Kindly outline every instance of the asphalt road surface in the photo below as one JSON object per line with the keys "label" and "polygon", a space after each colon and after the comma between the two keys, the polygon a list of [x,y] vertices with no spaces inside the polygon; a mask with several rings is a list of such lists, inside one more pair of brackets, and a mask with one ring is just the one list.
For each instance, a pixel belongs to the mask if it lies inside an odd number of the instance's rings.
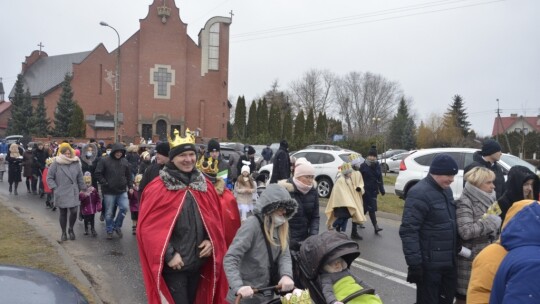
{"label": "asphalt road surface", "polygon": [[[115,235],[113,240],[106,240],[105,235],[105,224],[99,220],[99,214],[96,220],[97,237],[85,236],[83,222],[77,221],[75,228],[77,240],[64,242],[60,245],[72,256],[78,266],[90,281],[96,285],[96,291],[102,299],[103,303],[146,303],[145,291],[140,269],[136,238],[131,233],[131,220],[128,213],[125,219],[123,229],[124,238],[120,239]],[[370,222],[365,223],[366,229],[359,229],[364,239],[359,241],[361,254],[352,267],[353,272],[374,288],[384,303],[415,303],[415,286],[410,284],[405,281],[407,269],[403,255],[398,231],[400,222],[398,217],[391,215],[379,213],[379,225],[385,230],[376,235]],[[27,194],[24,182],[19,185],[19,196],[10,195],[8,191],[8,185],[5,181],[0,184],[0,199],[7,205],[16,208],[19,212],[28,214],[36,226],[41,227],[42,233],[47,234],[54,240],[59,240],[61,232],[58,222],[58,211],[53,212],[45,208],[44,199],[40,199],[37,195]],[[321,207],[321,232],[326,230],[326,218]]]}

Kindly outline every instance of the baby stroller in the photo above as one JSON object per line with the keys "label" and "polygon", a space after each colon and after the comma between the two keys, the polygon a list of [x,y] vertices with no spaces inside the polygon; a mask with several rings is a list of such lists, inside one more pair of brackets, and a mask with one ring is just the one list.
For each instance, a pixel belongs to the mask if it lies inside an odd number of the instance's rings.
{"label": "baby stroller", "polygon": [[[349,269],[354,260],[360,255],[359,246],[356,242],[351,240],[346,234],[333,231],[326,231],[324,233],[310,237],[301,244],[299,251],[291,251],[291,255],[294,260],[294,279],[296,284],[308,289],[312,300],[316,304],[326,304],[326,302],[319,277],[321,270],[325,264],[340,257],[344,259]],[[365,294],[375,294],[375,290],[363,283],[362,289],[346,297],[341,302],[346,303],[355,298]]]}

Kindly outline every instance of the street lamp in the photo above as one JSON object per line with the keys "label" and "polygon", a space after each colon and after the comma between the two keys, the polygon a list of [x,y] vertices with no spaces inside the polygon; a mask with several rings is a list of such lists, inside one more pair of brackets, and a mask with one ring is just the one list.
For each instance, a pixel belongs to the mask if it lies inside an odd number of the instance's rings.
{"label": "street lamp", "polygon": [[117,142],[119,141],[118,136],[118,123],[119,109],[120,87],[119,88],[120,82],[120,37],[118,31],[107,23],[102,21],[98,24],[108,27],[112,29],[116,32],[118,40],[117,54],[116,63],[115,88],[115,104],[114,127],[114,141]]}

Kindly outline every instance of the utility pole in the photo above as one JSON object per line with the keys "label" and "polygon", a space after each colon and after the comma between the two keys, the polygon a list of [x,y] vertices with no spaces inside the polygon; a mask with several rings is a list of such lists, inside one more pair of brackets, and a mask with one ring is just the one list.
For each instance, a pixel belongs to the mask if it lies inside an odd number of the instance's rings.
{"label": "utility pole", "polygon": [[[495,99],[497,100],[498,107],[497,108],[497,117],[501,129],[504,134],[506,141],[509,153],[512,154],[512,151],[507,134],[505,129],[502,123],[502,119],[500,113],[501,112],[499,106],[499,99]],[[498,143],[499,141],[499,136],[498,138],[499,133],[499,130],[497,130],[496,139]]]}

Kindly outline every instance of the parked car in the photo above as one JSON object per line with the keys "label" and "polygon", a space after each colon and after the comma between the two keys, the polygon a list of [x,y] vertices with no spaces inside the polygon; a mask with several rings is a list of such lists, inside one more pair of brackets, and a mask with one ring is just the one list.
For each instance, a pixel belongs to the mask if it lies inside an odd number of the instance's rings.
{"label": "parked car", "polygon": [[381,160],[385,160],[383,159],[389,158],[398,154],[402,153],[407,152],[407,150],[401,149],[390,149],[385,152],[382,152],[384,153],[378,155],[378,159]]}
{"label": "parked car", "polygon": [[408,152],[401,153],[385,159],[381,161],[381,167],[384,173],[385,172],[392,172],[399,173],[399,169],[401,160],[413,152],[411,151],[406,151]]}
{"label": "parked car", "polygon": [[[459,170],[451,186],[455,200],[460,197],[463,189],[463,180],[464,168],[473,162],[473,154],[479,149],[469,148],[434,148],[415,151],[401,161],[399,174],[396,180],[395,187],[395,194],[404,199],[406,197],[408,190],[427,175],[429,171],[429,167],[434,157],[439,154],[446,153],[456,160]],[[502,168],[506,177],[511,167],[515,165],[520,165],[529,168],[532,172],[539,173],[534,166],[510,154],[503,153],[498,163]]]}
{"label": "parked car", "polygon": [[0,265],[0,292],[3,303],[49,303],[53,304],[68,303],[87,304],[88,300],[84,296],[76,287],[64,279],[52,273],[36,269],[18,266],[8,265]]}
{"label": "parked car", "polygon": [[335,145],[317,144],[312,144],[314,145],[309,145],[304,149],[312,149],[329,150],[340,151],[344,149],[340,147]]}
{"label": "parked car", "polygon": [[9,147],[9,145],[18,141],[19,143],[23,139],[23,135],[8,135],[10,136],[6,136],[4,140],[5,140],[6,143]]}
{"label": "parked car", "polygon": [[[338,173],[342,164],[347,161],[351,152],[343,151],[312,149],[304,149],[290,154],[297,159],[303,157],[304,157],[313,164],[315,171],[315,179],[317,183],[317,190],[320,197],[325,198],[329,197],[330,194]],[[265,165],[259,170],[259,174],[264,174],[268,180],[272,173],[273,164]]]}

